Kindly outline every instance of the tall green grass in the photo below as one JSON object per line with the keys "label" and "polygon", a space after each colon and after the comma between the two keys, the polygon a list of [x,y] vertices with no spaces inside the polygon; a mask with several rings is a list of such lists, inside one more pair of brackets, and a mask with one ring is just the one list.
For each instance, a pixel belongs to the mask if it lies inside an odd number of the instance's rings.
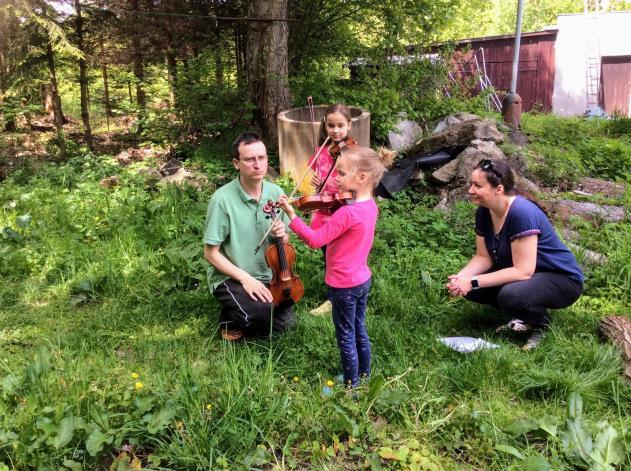
{"label": "tall green grass", "polygon": [[[435,198],[404,192],[392,201],[382,201],[376,239],[370,262],[375,277],[368,308],[368,328],[374,351],[374,376],[352,396],[336,385],[329,394],[322,388],[339,373],[339,359],[330,318],[309,316],[308,311],[324,297],[322,255],[297,242],[297,270],[306,284],[306,297],[297,307],[298,327],[284,336],[232,345],[221,341],[217,332],[218,306],[206,289],[201,240],[206,204],[213,190],[157,188],[106,156],[87,155],[34,170],[22,169],[0,185],[0,277],[0,462],[10,469],[123,469],[135,459],[154,469],[414,469],[522,469],[531,462],[557,470],[573,463],[561,437],[568,419],[566,408],[571,392],[584,398],[583,426],[596,436],[599,421],[609,423],[618,431],[620,443],[629,443],[631,389],[619,379],[621,366],[617,350],[596,340],[597,320],[605,314],[628,312],[629,248],[631,237],[627,224],[610,224],[601,229],[579,228],[586,245],[610,255],[607,266],[589,269],[586,294],[571,308],[554,313],[554,328],[537,351],[525,353],[517,348],[524,339],[498,336],[492,328],[502,320],[491,310],[449,298],[443,286],[447,275],[458,269],[474,251],[473,208],[465,203],[448,214],[432,210]],[[436,338],[454,335],[479,335],[501,347],[465,356],[443,347]],[[230,168],[218,154],[197,155],[194,160],[219,184],[230,180]],[[118,172],[122,183],[109,191],[100,187],[99,179]]]}

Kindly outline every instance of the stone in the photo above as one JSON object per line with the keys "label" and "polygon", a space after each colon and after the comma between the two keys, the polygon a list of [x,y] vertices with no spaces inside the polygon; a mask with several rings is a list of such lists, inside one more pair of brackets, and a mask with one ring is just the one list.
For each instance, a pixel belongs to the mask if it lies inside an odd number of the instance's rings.
{"label": "stone", "polygon": [[624,367],[623,377],[629,382],[631,382],[631,322],[627,316],[615,315],[609,315],[602,319],[599,325],[599,332],[602,337],[611,341],[620,349]]}
{"label": "stone", "polygon": [[481,117],[477,115],[471,113],[463,112],[458,112],[453,116],[462,122],[470,121],[475,120],[481,119]]}
{"label": "stone", "polygon": [[182,167],[172,175],[165,176],[159,183],[161,185],[173,184],[179,186],[183,186],[187,185],[199,189],[209,186],[208,178],[205,175],[189,172],[186,168]]}
{"label": "stone", "polygon": [[115,175],[101,179],[99,185],[103,188],[109,189],[119,185],[120,181],[119,177],[118,175]]}
{"label": "stone", "polygon": [[153,168],[141,168],[136,172],[140,175],[144,177],[146,184],[152,186],[158,183],[163,177],[161,173],[157,169]]}
{"label": "stone", "polygon": [[177,173],[183,168],[182,164],[178,159],[172,158],[166,162],[159,168],[159,172],[164,176],[171,176]]}
{"label": "stone", "polygon": [[447,197],[443,197],[439,202],[433,209],[435,210],[444,211],[448,210],[449,208],[447,203],[448,201]]}
{"label": "stone", "polygon": [[624,208],[610,205],[600,205],[590,202],[579,202],[568,200],[558,200],[550,203],[550,209],[561,222],[568,222],[571,216],[578,216],[597,225],[603,222],[612,222],[614,223],[623,221],[625,217]]}
{"label": "stone", "polygon": [[565,227],[561,229],[560,233],[562,237],[565,241],[572,241],[576,242],[581,239],[580,238],[580,234],[572,229],[566,228]]}
{"label": "stone", "polygon": [[531,200],[539,202],[538,200],[542,192],[540,188],[533,182],[525,177],[516,172],[513,172],[515,184],[515,188],[519,194]]}
{"label": "stone", "polygon": [[515,130],[512,130],[507,133],[508,142],[518,147],[526,147],[528,143],[528,139],[526,135],[519,131]]}
{"label": "stone", "polygon": [[502,143],[504,139],[503,135],[492,121],[487,119],[478,119],[455,124],[420,140],[409,149],[408,154],[420,154],[435,151],[439,149],[461,145],[469,145],[471,141],[478,139],[484,141],[492,141],[496,143]]}
{"label": "stone", "polygon": [[453,207],[457,201],[470,201],[470,198],[468,194],[468,188],[464,187],[457,187],[449,192],[447,196],[447,203],[446,203],[448,207]]}
{"label": "stone", "polygon": [[581,256],[588,264],[595,265],[605,265],[607,262],[607,257],[597,252],[587,249],[567,240],[566,243],[567,247],[574,251],[579,257]]}
{"label": "stone", "polygon": [[432,178],[443,184],[447,184],[451,182],[456,176],[458,172],[459,163],[459,159],[457,158],[450,161],[432,173]]}
{"label": "stone", "polygon": [[442,131],[448,127],[452,126],[461,122],[462,121],[454,116],[447,116],[447,117],[439,121],[435,127],[433,131],[433,133],[437,133]]}
{"label": "stone", "polygon": [[395,125],[394,130],[390,131],[388,134],[389,147],[396,152],[403,153],[417,141],[423,134],[423,129],[414,121],[406,119],[402,119]]}
{"label": "stone", "polygon": [[457,159],[459,163],[456,176],[456,181],[462,184],[468,181],[473,170],[482,159],[502,160],[506,160],[506,158],[501,150],[494,142],[491,142],[479,140],[473,140],[470,147],[468,147],[461,153],[459,155]]}
{"label": "stone", "polygon": [[624,183],[618,183],[600,179],[585,177],[579,183],[578,190],[589,194],[601,194],[607,197],[619,199],[623,198],[626,189]]}

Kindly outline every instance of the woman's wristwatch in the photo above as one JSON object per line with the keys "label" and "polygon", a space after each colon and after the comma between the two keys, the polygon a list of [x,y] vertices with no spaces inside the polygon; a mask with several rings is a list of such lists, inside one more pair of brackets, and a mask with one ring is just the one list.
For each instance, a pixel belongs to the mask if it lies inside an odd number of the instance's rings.
{"label": "woman's wristwatch", "polygon": [[480,288],[479,285],[478,277],[476,276],[472,276],[470,282],[471,280],[471,290],[476,290]]}

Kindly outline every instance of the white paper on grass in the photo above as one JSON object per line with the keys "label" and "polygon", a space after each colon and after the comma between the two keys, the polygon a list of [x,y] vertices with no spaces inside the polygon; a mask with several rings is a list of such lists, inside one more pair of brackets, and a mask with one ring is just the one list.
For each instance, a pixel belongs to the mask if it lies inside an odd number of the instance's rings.
{"label": "white paper on grass", "polygon": [[481,349],[496,348],[500,346],[489,342],[488,342],[480,338],[466,337],[443,337],[438,339],[441,343],[454,350],[463,353],[469,353]]}

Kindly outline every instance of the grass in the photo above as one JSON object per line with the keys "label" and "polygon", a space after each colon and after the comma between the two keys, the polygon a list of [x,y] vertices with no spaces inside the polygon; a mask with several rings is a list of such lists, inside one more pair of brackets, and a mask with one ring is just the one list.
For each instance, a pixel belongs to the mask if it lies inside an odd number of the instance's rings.
{"label": "grass", "polygon": [[[339,360],[330,318],[309,316],[308,310],[320,303],[324,295],[321,255],[297,242],[297,270],[305,282],[307,295],[297,307],[297,330],[269,341],[250,341],[236,345],[223,343],[217,334],[218,306],[205,286],[205,265],[201,258],[201,234],[209,190],[152,187],[130,169],[120,168],[111,158],[78,152],[68,162],[18,170],[0,185],[0,277],[0,469],[132,469],[133,462],[152,469],[550,469],[594,466],[594,457],[581,458],[565,437],[579,425],[594,443],[616,434],[609,449],[629,450],[631,388],[621,380],[619,352],[596,338],[598,319],[607,314],[628,312],[631,234],[627,223],[605,225],[598,229],[577,223],[582,245],[609,255],[608,265],[589,269],[586,293],[573,307],[554,313],[554,328],[537,351],[525,353],[519,349],[520,339],[497,335],[492,328],[501,321],[492,310],[449,298],[443,286],[445,278],[464,263],[473,251],[473,207],[464,203],[448,214],[432,210],[436,198],[410,192],[380,203],[381,215],[371,261],[375,279],[368,307],[368,328],[374,351],[374,375],[355,398],[336,385],[331,395],[323,394],[324,383],[338,374]],[[464,356],[437,343],[437,336],[478,335],[501,347]],[[212,145],[193,158],[211,177],[233,174]],[[109,191],[99,187],[99,178],[115,173],[121,174],[121,185]],[[579,393],[583,404],[580,420],[571,415],[574,393]],[[629,452],[621,451],[615,461],[622,467],[631,464]]]}

